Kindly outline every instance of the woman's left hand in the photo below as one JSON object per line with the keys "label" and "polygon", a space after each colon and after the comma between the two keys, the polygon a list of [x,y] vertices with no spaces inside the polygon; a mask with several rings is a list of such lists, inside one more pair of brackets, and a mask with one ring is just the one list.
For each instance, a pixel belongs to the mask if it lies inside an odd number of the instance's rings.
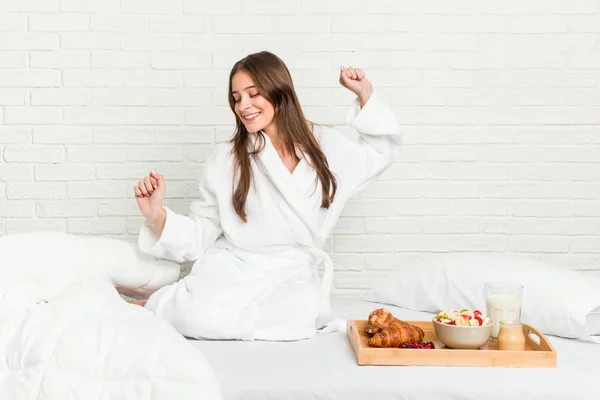
{"label": "woman's left hand", "polygon": [[365,73],[362,69],[350,67],[346,68],[342,66],[340,70],[340,77],[339,81],[341,85],[356,94],[361,103],[361,108],[366,103],[371,96],[373,91],[372,84],[366,77]]}

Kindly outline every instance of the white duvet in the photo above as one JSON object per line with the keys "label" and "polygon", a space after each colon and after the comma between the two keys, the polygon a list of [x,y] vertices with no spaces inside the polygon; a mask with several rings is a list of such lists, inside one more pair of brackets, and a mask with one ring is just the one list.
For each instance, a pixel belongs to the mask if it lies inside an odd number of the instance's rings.
{"label": "white duvet", "polygon": [[[177,279],[179,269],[172,264],[162,264],[137,253],[134,245],[109,239],[83,238],[57,233],[47,234],[12,235],[0,237],[0,400],[39,399],[86,399],[222,399],[220,389],[202,352],[194,347],[169,324],[144,308],[126,303],[115,289],[117,285],[133,292],[146,294]],[[127,263],[119,264],[118,257],[126,259]]]}

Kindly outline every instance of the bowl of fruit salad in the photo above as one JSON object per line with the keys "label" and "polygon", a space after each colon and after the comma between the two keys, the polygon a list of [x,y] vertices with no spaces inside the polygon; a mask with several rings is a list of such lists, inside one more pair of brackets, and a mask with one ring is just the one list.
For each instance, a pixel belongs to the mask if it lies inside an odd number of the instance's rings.
{"label": "bowl of fruit salad", "polygon": [[439,340],[448,348],[461,349],[479,349],[488,342],[491,333],[492,325],[492,321],[486,316],[478,310],[471,311],[466,308],[461,310],[441,311],[432,319],[435,333]]}

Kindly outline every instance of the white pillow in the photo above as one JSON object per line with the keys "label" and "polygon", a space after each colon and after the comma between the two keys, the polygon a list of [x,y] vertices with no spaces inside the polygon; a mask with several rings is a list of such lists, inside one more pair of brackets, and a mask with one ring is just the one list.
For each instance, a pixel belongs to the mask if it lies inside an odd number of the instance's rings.
{"label": "white pillow", "polygon": [[516,282],[524,285],[522,316],[523,322],[531,325],[545,334],[585,340],[600,343],[600,338],[591,336],[600,334],[600,319],[596,310],[600,305],[600,278],[535,260],[507,255],[479,254],[447,254],[449,255],[431,256],[410,264],[402,265],[375,285],[366,295],[365,300],[382,303],[391,304],[408,309],[433,312],[443,310],[467,308],[485,310],[484,283],[495,281]]}
{"label": "white pillow", "polygon": [[161,287],[174,282],[179,278],[180,266],[170,261],[160,260],[141,252],[136,244],[122,240],[89,236],[80,236],[59,232],[37,232],[0,236],[0,289],[14,293],[18,292],[20,286],[29,288],[30,292],[39,292],[40,296],[51,298],[60,293],[68,285],[86,280],[108,280],[121,291],[133,297],[148,297]]}

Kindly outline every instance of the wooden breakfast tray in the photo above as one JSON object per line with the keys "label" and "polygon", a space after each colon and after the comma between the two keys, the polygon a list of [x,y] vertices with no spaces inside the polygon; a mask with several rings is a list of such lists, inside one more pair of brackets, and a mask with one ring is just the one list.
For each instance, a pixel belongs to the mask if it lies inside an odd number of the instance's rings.
{"label": "wooden breakfast tray", "polygon": [[[497,343],[489,342],[479,350],[456,349],[448,349],[436,338],[432,321],[404,321],[408,323],[422,328],[425,334],[424,341],[432,341],[436,349],[375,348],[368,345],[368,336],[363,332],[367,322],[366,320],[348,320],[347,335],[359,365],[394,365],[417,366],[505,367],[556,368],[556,351],[544,335],[530,326],[524,324],[524,331],[526,338],[526,351],[501,351],[497,349]],[[536,335],[539,343],[535,340]]]}

